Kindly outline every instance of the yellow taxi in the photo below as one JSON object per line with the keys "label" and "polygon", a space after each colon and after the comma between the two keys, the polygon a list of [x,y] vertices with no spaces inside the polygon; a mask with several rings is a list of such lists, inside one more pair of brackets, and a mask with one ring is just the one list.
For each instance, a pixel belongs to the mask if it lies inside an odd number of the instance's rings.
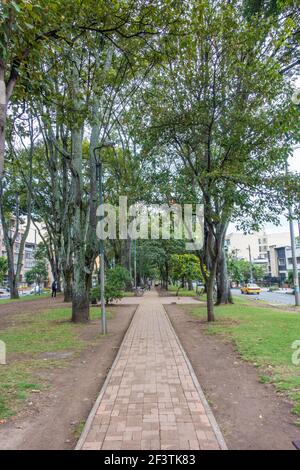
{"label": "yellow taxi", "polygon": [[241,287],[241,293],[244,294],[260,294],[261,290],[259,286],[253,283],[247,283],[249,284],[245,284],[245,286]]}

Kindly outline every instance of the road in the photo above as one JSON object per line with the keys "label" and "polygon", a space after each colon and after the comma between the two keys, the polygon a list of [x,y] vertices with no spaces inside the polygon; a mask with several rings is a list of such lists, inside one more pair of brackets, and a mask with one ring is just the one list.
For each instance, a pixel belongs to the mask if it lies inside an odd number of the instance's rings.
{"label": "road", "polygon": [[[270,292],[263,291],[258,295],[246,295],[245,297],[248,299],[255,301],[263,300],[271,304],[293,305],[295,304],[295,296],[291,294],[282,293]],[[240,291],[240,289],[231,289],[232,295],[242,295]]]}

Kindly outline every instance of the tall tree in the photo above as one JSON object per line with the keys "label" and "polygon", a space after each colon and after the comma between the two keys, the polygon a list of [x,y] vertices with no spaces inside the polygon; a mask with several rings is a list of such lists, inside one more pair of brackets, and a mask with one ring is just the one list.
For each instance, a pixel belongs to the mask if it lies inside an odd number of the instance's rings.
{"label": "tall tree", "polygon": [[[224,249],[224,239],[229,221],[247,211],[253,215],[256,223],[261,222],[271,212],[273,216],[279,213],[287,202],[284,181],[284,163],[290,151],[290,142],[285,137],[288,129],[294,137],[297,131],[294,119],[296,111],[289,98],[291,91],[288,79],[281,73],[277,49],[286,47],[293,30],[289,18],[282,22],[281,27],[274,31],[274,18],[270,17],[255,24],[242,20],[238,1],[225,4],[213,0],[205,4],[200,1],[194,1],[186,15],[186,31],[190,31],[162,45],[166,59],[160,72],[154,72],[153,77],[142,97],[144,101],[143,115],[137,111],[141,123],[147,130],[147,138],[164,153],[168,153],[182,161],[183,166],[189,168],[203,196],[205,232],[205,263],[207,267],[208,321],[214,321],[214,308],[213,291],[218,268],[222,260]],[[226,274],[226,270],[222,268],[220,272]],[[149,115],[152,120],[149,127]],[[223,278],[222,284],[227,285]]]}

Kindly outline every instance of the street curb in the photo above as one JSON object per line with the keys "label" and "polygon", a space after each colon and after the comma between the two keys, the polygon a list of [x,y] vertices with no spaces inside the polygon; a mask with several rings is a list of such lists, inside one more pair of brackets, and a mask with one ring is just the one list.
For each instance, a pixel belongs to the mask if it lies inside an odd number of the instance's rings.
{"label": "street curb", "polygon": [[126,332],[123,337],[120,347],[116,356],[114,360],[111,368],[105,380],[98,396],[89,414],[87,419],[83,430],[74,450],[81,450],[84,444],[93,422],[95,416],[99,406],[107,387],[112,374],[115,368],[123,348],[128,335],[131,329],[134,317],[139,306],[139,304],[137,304],[133,314]]}
{"label": "street curb", "polygon": [[207,401],[203,391],[197,378],[193,368],[187,355],[180,341],[168,315],[165,308],[165,305],[163,305],[164,311],[167,319],[169,323],[170,327],[174,334],[178,345],[183,355],[189,369],[193,382],[201,400],[217,440],[219,444],[221,450],[228,450],[225,440],[212,411]]}

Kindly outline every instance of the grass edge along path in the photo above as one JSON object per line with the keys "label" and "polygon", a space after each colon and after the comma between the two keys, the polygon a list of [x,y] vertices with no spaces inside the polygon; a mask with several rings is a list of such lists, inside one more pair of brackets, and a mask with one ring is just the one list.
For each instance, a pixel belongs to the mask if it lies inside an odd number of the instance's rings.
{"label": "grass edge along path", "polygon": [[[268,307],[254,305],[245,299],[235,298],[233,305],[216,306],[216,322],[205,325],[204,331],[209,334],[221,335],[224,339],[229,340],[234,344],[235,349],[243,360],[250,362],[259,369],[261,382],[274,384],[278,391],[287,395],[294,405],[292,411],[299,419],[300,417],[300,364],[293,364],[292,357],[300,359],[300,355],[292,347],[295,341],[300,340],[300,313]],[[206,305],[197,307],[185,307],[186,311],[202,320],[206,320]],[[295,423],[300,426],[300,419]]]}

